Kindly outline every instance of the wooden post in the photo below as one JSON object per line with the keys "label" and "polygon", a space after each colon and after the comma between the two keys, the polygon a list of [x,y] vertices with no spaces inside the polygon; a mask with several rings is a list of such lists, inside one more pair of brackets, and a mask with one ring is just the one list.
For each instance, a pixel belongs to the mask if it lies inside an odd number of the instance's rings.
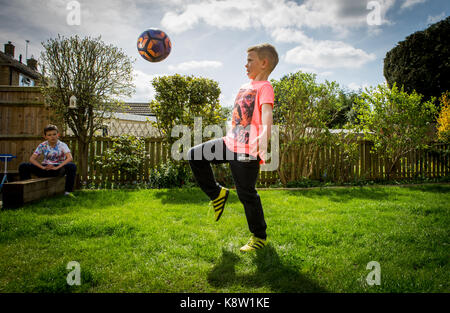
{"label": "wooden post", "polygon": [[150,149],[150,142],[149,138],[146,138],[145,141],[145,149],[146,155],[150,155],[150,158],[148,157],[146,157],[144,162],[143,171],[141,174],[141,182],[146,182],[148,181],[149,173],[149,160],[151,158]]}

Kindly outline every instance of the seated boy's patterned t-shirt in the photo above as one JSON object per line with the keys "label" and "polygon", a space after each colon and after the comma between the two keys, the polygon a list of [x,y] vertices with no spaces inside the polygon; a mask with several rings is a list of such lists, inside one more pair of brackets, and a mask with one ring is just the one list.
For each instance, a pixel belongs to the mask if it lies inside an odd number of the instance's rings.
{"label": "seated boy's patterned t-shirt", "polygon": [[71,151],[65,143],[58,140],[55,146],[51,147],[48,141],[42,142],[35,150],[34,154],[39,155],[44,154],[44,159],[42,164],[54,164],[56,165],[62,163],[66,159],[65,155]]}
{"label": "seated boy's patterned t-shirt", "polygon": [[257,158],[258,154],[261,160],[259,164],[264,164],[266,159],[265,152],[258,149],[258,137],[262,132],[262,104],[271,104],[273,109],[274,99],[274,93],[273,88],[269,81],[251,81],[241,87],[235,101],[232,115],[231,128],[223,139],[226,145],[229,150],[238,153],[245,153]]}

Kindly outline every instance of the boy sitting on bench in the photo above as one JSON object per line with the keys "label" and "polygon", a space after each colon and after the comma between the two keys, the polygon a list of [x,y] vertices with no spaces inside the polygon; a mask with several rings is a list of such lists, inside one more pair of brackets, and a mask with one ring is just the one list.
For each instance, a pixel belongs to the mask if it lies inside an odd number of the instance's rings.
{"label": "boy sitting on bench", "polygon": [[[19,172],[21,180],[30,179],[32,173],[39,177],[53,177],[66,175],[65,192],[65,196],[75,197],[72,193],[74,185],[76,172],[76,165],[72,161],[73,159],[70,150],[67,145],[58,139],[59,135],[58,128],[54,125],[49,125],[44,128],[44,137],[47,141],[40,143],[30,158],[30,163],[21,163],[19,167]],[[42,154],[44,158],[43,162],[39,164],[38,157]]]}

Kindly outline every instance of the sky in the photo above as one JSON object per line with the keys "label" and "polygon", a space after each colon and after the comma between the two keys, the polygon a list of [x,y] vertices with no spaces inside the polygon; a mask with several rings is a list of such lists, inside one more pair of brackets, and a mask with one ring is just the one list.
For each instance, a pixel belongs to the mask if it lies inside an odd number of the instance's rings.
{"label": "sky", "polygon": [[[344,89],[349,91],[384,83],[383,62],[386,53],[409,35],[445,18],[450,15],[450,0],[305,0],[301,1],[283,0],[74,0],[0,0],[0,39],[2,46],[10,40],[15,46],[15,58],[26,54],[26,40],[29,40],[28,55],[38,59],[42,50],[42,43],[61,34],[66,37],[74,35],[96,37],[100,36],[104,42],[121,48],[134,62],[136,92],[132,98],[123,99],[128,102],[149,102],[155,97],[151,81],[156,76],[177,74],[209,78],[217,81],[222,92],[220,98],[221,105],[231,107],[239,87],[248,81],[245,68],[248,47],[261,43],[270,43],[276,47],[280,60],[269,79],[281,79],[284,75],[299,71],[315,73],[319,82],[335,81]],[[167,33],[172,43],[172,52],[163,62],[151,63],[141,58],[136,49],[137,37],[148,28],[161,29]]]}

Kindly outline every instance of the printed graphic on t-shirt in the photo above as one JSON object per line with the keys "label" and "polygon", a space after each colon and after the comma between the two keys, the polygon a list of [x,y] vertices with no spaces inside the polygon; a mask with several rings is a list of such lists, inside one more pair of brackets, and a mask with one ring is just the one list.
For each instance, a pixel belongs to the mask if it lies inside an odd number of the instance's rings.
{"label": "printed graphic on t-shirt", "polygon": [[241,143],[248,144],[250,135],[251,123],[254,109],[257,90],[251,89],[240,89],[238,94],[236,98],[235,104],[233,109],[232,122],[232,132],[236,140]]}
{"label": "printed graphic on t-shirt", "polygon": [[62,163],[65,159],[65,154],[70,153],[70,151],[68,147],[65,143],[58,141],[54,147],[51,147],[48,143],[48,141],[41,143],[36,149],[34,153],[35,154],[39,156],[40,154],[44,155],[44,159],[42,163],[45,164],[58,164]]}

